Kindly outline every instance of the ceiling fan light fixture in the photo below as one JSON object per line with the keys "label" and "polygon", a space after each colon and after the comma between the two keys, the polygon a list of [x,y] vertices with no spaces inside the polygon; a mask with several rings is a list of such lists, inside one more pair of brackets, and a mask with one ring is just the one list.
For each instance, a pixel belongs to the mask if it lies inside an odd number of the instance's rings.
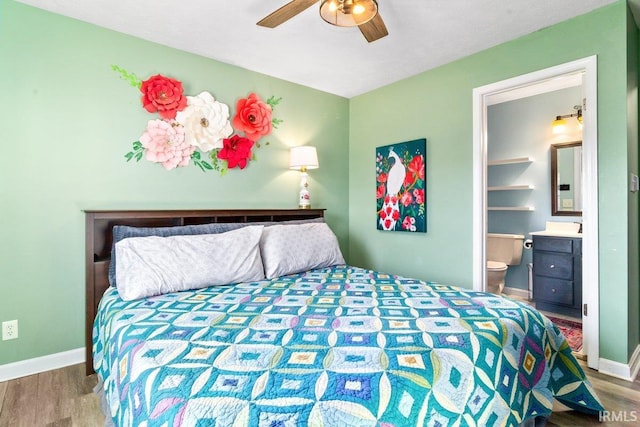
{"label": "ceiling fan light fixture", "polygon": [[366,23],[375,17],[378,12],[378,6],[376,0],[323,0],[320,7],[320,14],[323,20],[333,25],[341,27],[349,27],[358,26]]}

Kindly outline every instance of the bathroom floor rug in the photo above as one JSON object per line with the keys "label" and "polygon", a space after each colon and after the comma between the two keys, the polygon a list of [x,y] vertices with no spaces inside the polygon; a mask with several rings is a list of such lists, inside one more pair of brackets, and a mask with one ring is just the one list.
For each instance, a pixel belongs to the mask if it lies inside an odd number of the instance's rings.
{"label": "bathroom floor rug", "polygon": [[546,315],[561,331],[566,338],[571,348],[575,352],[579,352],[582,348],[582,323],[580,322],[565,319],[557,318],[552,316]]}

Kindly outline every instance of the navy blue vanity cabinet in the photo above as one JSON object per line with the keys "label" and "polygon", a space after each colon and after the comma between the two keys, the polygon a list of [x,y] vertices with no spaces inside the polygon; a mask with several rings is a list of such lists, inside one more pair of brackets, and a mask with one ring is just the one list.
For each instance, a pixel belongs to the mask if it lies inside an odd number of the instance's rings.
{"label": "navy blue vanity cabinet", "polygon": [[582,238],[576,238],[533,235],[533,294],[537,309],[550,312],[581,318],[582,294]]}

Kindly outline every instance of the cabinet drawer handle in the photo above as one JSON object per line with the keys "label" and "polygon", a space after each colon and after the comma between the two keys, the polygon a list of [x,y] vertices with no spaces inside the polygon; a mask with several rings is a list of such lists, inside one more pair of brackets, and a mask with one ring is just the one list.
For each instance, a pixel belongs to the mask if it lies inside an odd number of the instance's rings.
{"label": "cabinet drawer handle", "polygon": [[556,265],[552,264],[550,266],[551,269],[555,268],[555,266]]}

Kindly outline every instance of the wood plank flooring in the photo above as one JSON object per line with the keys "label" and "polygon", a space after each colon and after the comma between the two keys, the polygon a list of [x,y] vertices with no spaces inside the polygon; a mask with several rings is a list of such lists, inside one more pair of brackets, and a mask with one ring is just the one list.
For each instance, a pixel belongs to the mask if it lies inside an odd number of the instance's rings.
{"label": "wood plank flooring", "polygon": [[85,377],[83,363],[63,368],[21,378],[0,384],[0,427],[31,427],[35,426],[58,427],[80,426],[84,427],[103,426],[104,420],[97,397],[92,391],[97,381],[96,376]]}
{"label": "wood plank flooring", "polygon": [[[72,426],[85,427],[104,426],[104,419],[97,396],[92,391],[97,381],[95,375],[85,377],[83,363],[6,382],[0,383],[0,427],[68,427]],[[595,426],[618,427],[632,427],[640,425],[640,377],[634,383],[610,377],[589,369],[583,366],[593,386],[605,407],[609,412],[601,423],[598,416],[582,414],[574,411],[565,411],[559,408],[551,415],[547,427],[584,427]]]}

